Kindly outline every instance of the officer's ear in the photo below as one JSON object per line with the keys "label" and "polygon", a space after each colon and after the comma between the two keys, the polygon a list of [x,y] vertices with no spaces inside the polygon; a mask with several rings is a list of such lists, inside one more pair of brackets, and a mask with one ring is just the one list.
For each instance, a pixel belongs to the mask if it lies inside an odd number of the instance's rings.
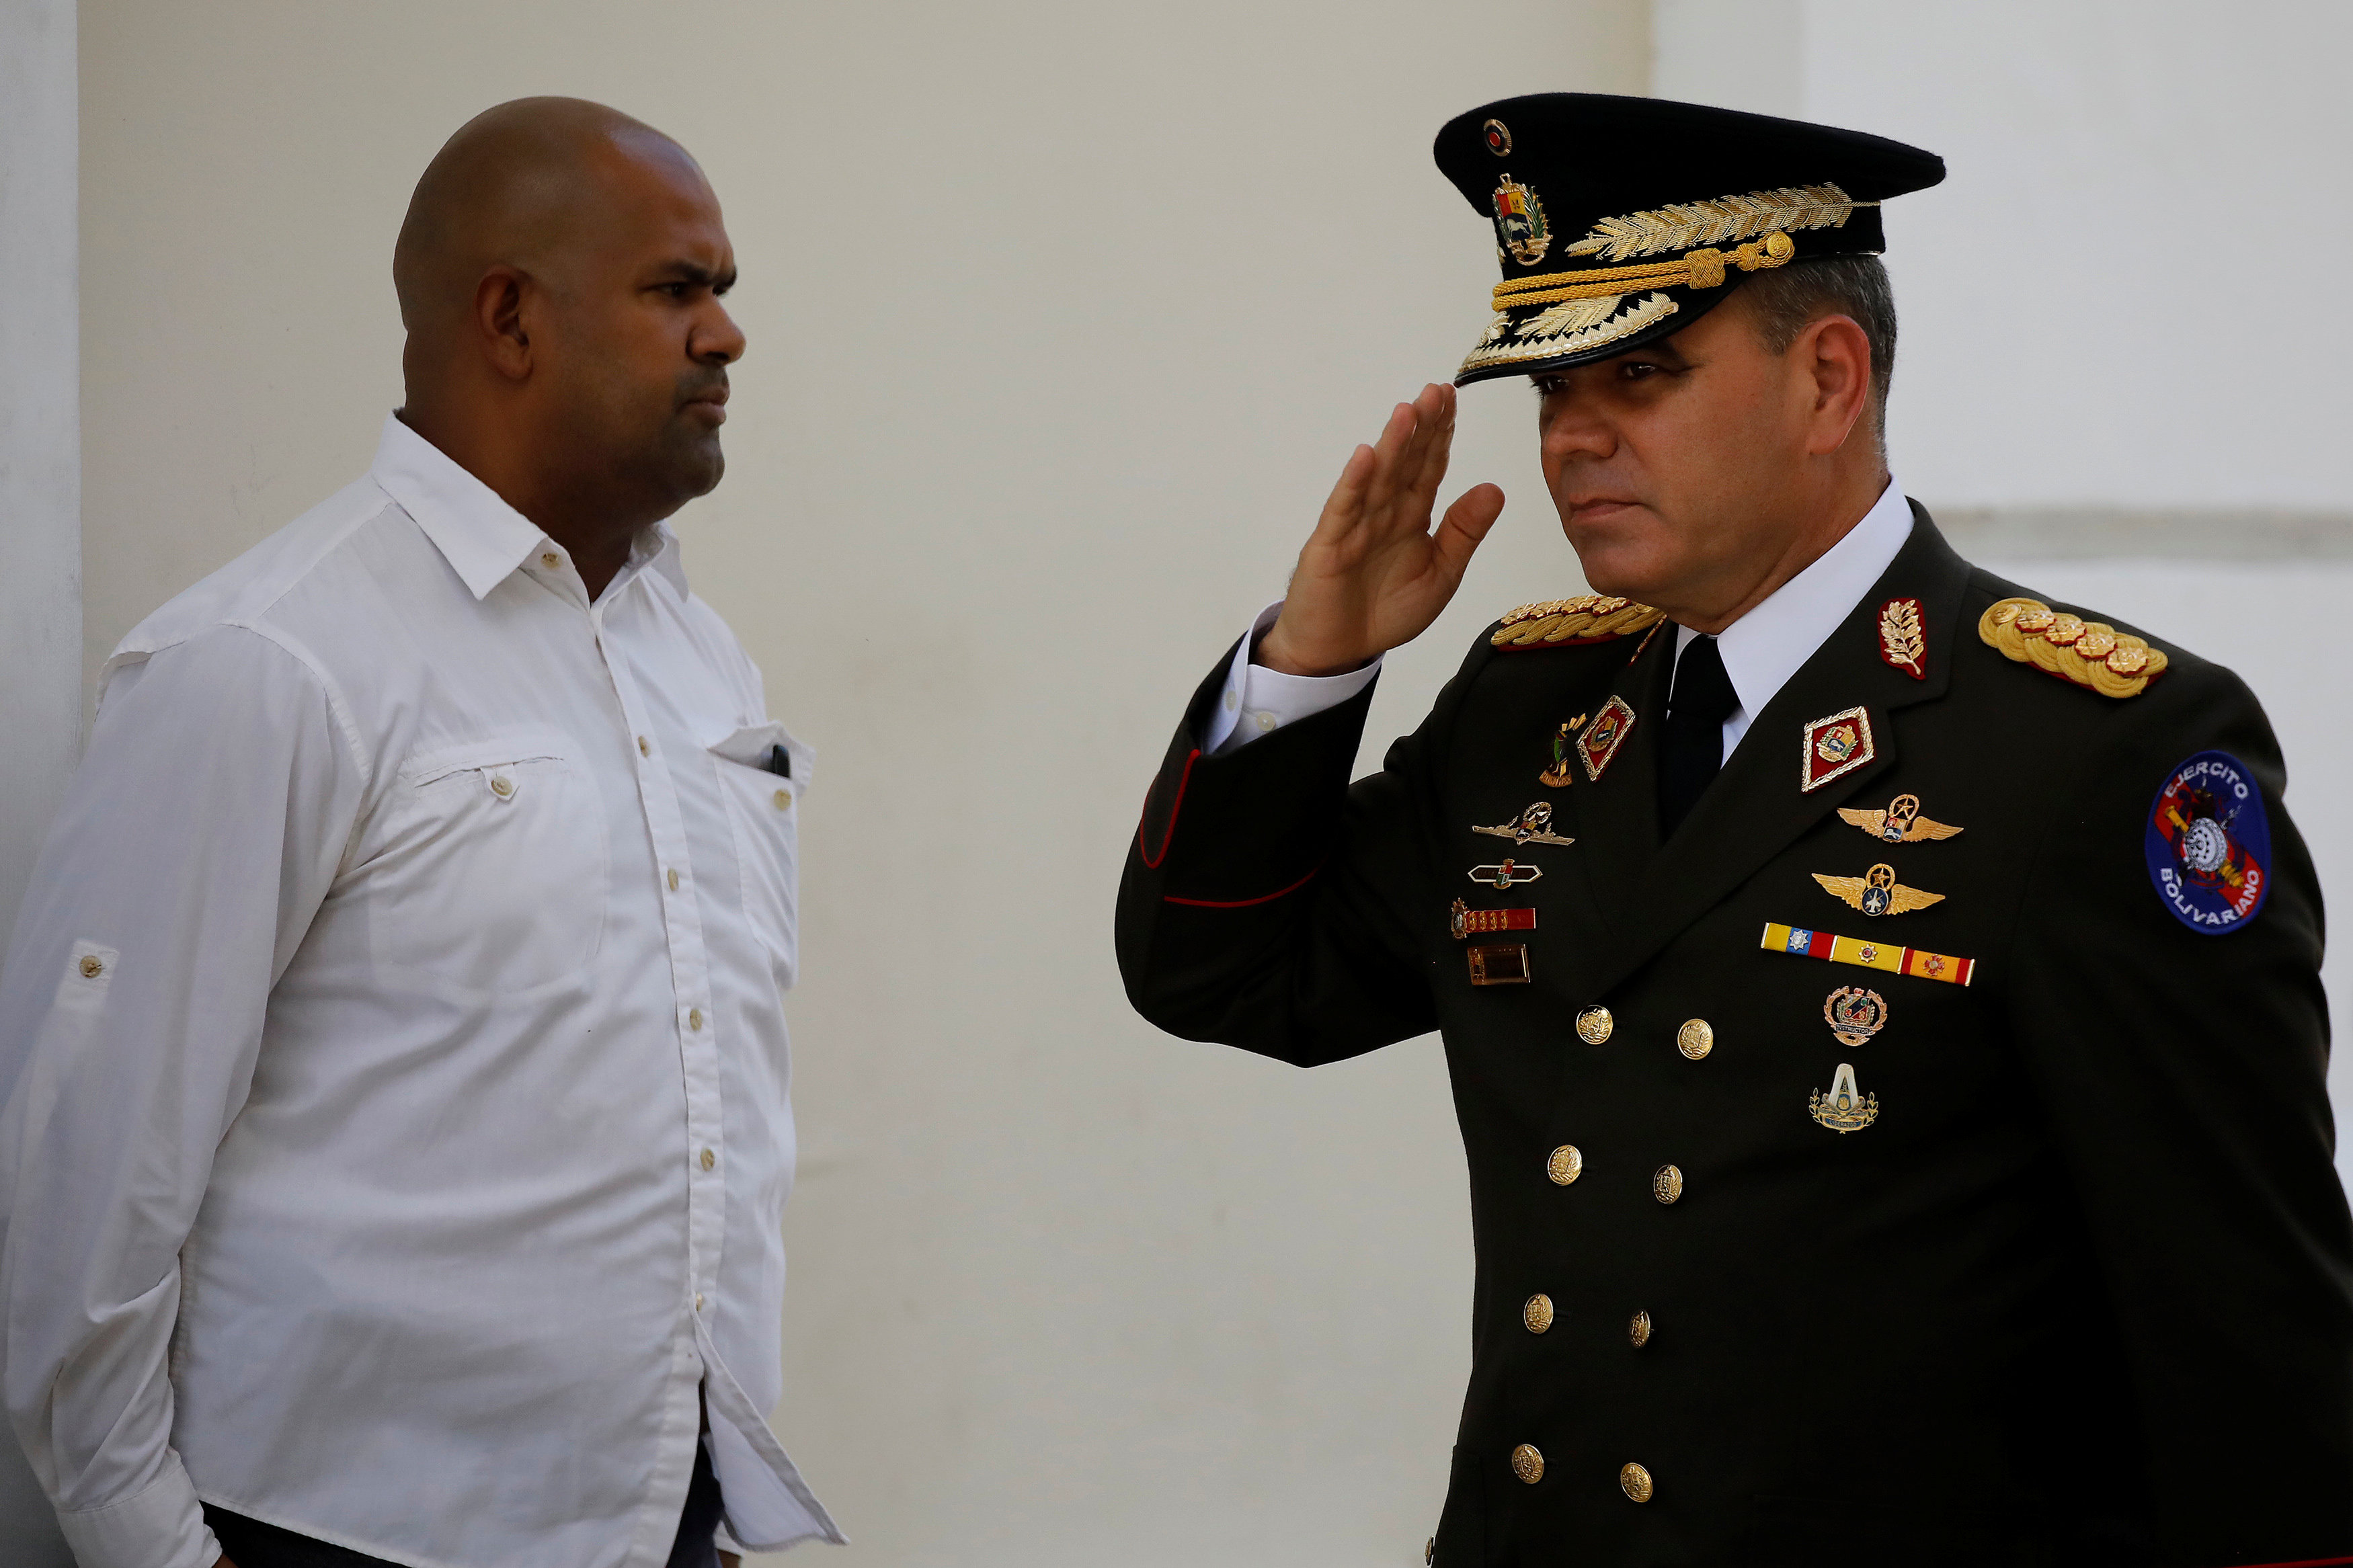
{"label": "officer's ear", "polygon": [[524,270],[503,263],[488,268],[478,282],[474,295],[472,319],[478,340],[487,359],[499,374],[515,382],[528,378],[533,367],[533,344],[526,322],[528,303],[537,292],[535,280]]}
{"label": "officer's ear", "polygon": [[1871,342],[1862,326],[1850,315],[1833,313],[1816,318],[1800,330],[1787,352],[1796,395],[1806,400],[1807,455],[1822,457],[1840,450],[1861,425],[1866,439],[1876,440],[1875,422],[1867,416],[1873,407]]}

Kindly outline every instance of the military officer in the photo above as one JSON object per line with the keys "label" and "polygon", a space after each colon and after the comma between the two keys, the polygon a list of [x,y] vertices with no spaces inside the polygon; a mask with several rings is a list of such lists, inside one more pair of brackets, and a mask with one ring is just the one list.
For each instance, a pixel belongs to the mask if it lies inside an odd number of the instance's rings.
{"label": "military officer", "polygon": [[[1118,955],[1134,1005],[1163,1029],[1312,1066],[1441,1030],[1467,1152],[1477,1253],[1472,1371],[1433,1554],[1437,1563],[2353,1563],[2353,1228],[2332,1163],[2319,894],[2263,710],[2228,669],[1971,567],[1887,474],[1881,431],[1895,339],[1878,205],[1942,179],[1934,155],[1860,133],[1664,101],[1546,94],[1472,109],[1439,132],[1438,164],[1494,228],[1504,278],[1457,384],[1524,374],[1539,392],[1543,472],[1593,595],[1523,605],[1482,635],[1425,721],[1369,778],[1348,782],[1379,657],[1433,621],[1504,502],[1480,485],[1430,523],[1456,413],[1452,388],[1429,387],[1345,464],[1289,589],[1196,691],[1148,797],[1118,902]],[[2025,231],[1986,238],[1987,268],[2035,288]]]}

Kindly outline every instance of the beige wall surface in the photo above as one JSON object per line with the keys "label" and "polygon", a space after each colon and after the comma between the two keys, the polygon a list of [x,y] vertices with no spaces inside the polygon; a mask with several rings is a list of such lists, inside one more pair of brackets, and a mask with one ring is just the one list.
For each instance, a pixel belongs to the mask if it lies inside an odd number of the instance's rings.
{"label": "beige wall surface", "polygon": [[[787,1392],[776,1426],[856,1542],[841,1561],[879,1564],[1409,1563],[1434,1522],[1468,1351],[1469,1243],[1461,1157],[1434,1040],[1311,1074],[1156,1035],[1124,1005],[1108,927],[1124,842],[1185,695],[1282,578],[1339,462],[1399,398],[1449,372],[1485,324],[1493,239],[1430,163],[1429,140],[1446,116],[1493,96],[1547,88],[1643,89],[1647,7],[1637,1],[973,5],[96,0],[82,6],[88,667],[150,609],[360,472],[399,385],[388,250],[414,177],[450,129],[491,101],[542,91],[603,99],[673,132],[703,159],[726,205],[744,276],[733,302],[752,340],[731,410],[727,483],[681,516],[690,573],[765,669],[773,710],[821,754],[805,833],[806,981],[793,1000],[805,1163],[788,1223]],[[1385,676],[1373,744],[1412,723],[1481,624],[1507,605],[1581,586],[1535,476],[1527,393],[1507,383],[1468,394],[1460,479],[1497,479],[1515,499],[1453,612]]]}

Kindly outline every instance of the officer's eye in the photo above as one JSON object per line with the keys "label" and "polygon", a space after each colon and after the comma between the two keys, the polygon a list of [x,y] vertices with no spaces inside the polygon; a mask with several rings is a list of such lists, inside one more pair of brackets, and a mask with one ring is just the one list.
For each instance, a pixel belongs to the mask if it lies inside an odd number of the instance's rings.
{"label": "officer's eye", "polygon": [[1621,362],[1620,368],[1620,377],[1624,380],[1634,381],[1645,379],[1664,368],[1652,362],[1634,359]]}
{"label": "officer's eye", "polygon": [[1533,389],[1540,399],[1553,395],[1564,390],[1566,384],[1561,377],[1547,375],[1540,375],[1532,378],[1531,383]]}

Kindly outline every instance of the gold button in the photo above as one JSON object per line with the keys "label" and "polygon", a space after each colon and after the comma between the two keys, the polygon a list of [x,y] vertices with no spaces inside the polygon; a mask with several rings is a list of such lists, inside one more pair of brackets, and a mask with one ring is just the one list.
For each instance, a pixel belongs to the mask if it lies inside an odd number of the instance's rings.
{"label": "gold button", "polygon": [[1523,1322],[1530,1333],[1540,1334],[1546,1333],[1554,1321],[1554,1306],[1548,1296],[1540,1293],[1530,1296],[1523,1305]]}
{"label": "gold button", "polygon": [[1565,1185],[1572,1184],[1579,1178],[1583,1165],[1581,1152],[1576,1146],[1564,1144],[1552,1152],[1546,1163],[1547,1175],[1556,1184]]}
{"label": "gold button", "polygon": [[703,1016],[699,1008],[691,1008],[688,1016],[688,1020],[691,1030],[699,1032],[702,1026]]}
{"label": "gold button", "polygon": [[1652,1181],[1652,1194],[1661,1205],[1673,1205],[1683,1193],[1683,1176],[1679,1168],[1671,1163],[1660,1167],[1654,1173]]}
{"label": "gold button", "polygon": [[1541,1452],[1532,1445],[1521,1444],[1512,1451],[1510,1462],[1514,1472],[1524,1482],[1533,1485],[1539,1481],[1544,1474],[1545,1463]]}
{"label": "gold button", "polygon": [[554,570],[562,564],[562,557],[554,552],[543,552],[539,558],[544,569]]}
{"label": "gold button", "polygon": [[674,868],[668,870],[667,877],[668,887],[672,891],[678,890],[681,885],[681,879],[678,870]]}
{"label": "gold button", "polygon": [[93,955],[86,955],[79,960],[79,972],[84,978],[94,979],[103,973],[104,967],[103,961]]}
{"label": "gold button", "polygon": [[1695,1061],[1704,1058],[1712,1050],[1715,1040],[1712,1026],[1704,1019],[1694,1018],[1685,1022],[1678,1031],[1676,1041],[1679,1050],[1689,1059]]}
{"label": "gold button", "polygon": [[789,790],[780,788],[774,793],[773,799],[775,806],[779,810],[788,809],[792,803],[792,796]]}
{"label": "gold button", "polygon": [[700,1162],[702,1169],[707,1172],[712,1170],[715,1167],[716,1160],[715,1152],[711,1149],[707,1148],[701,1152]]}
{"label": "gold button", "polygon": [[494,795],[502,800],[510,798],[513,795],[515,788],[512,779],[504,775],[493,775],[490,782],[490,787]]}
{"label": "gold button", "polygon": [[1614,1021],[1609,1008],[1595,1005],[1586,1009],[1577,1016],[1575,1026],[1577,1034],[1586,1044],[1597,1046],[1603,1044],[1610,1037],[1614,1026]]}
{"label": "gold button", "polygon": [[1649,1342],[1651,1333],[1652,1324],[1651,1317],[1647,1310],[1639,1310],[1631,1315],[1629,1326],[1629,1337],[1630,1344],[1637,1349],[1642,1348]]}
{"label": "gold button", "polygon": [[650,752],[649,743],[647,738],[641,735],[637,738],[637,744],[641,755],[649,756]]}
{"label": "gold button", "polygon": [[1650,1501],[1653,1494],[1653,1483],[1650,1472],[1640,1463],[1629,1463],[1622,1468],[1619,1478],[1621,1489],[1629,1499],[1639,1503]]}

